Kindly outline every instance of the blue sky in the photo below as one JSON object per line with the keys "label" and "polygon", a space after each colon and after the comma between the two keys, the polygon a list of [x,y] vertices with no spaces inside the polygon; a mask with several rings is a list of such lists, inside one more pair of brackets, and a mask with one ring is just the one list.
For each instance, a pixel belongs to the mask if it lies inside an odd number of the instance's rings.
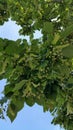
{"label": "blue sky", "polygon": [[[5,119],[7,120],[0,120],[0,130],[16,130],[14,129],[19,130],[19,129],[24,130],[64,130],[60,128],[59,125],[55,126],[51,124],[52,118],[53,118],[49,112],[45,112],[44,114],[42,106],[40,106],[36,104],[32,107],[30,107],[25,104],[24,103],[24,108],[19,112],[16,118],[12,124],[8,118]],[[16,40],[21,37],[19,35],[18,32],[18,31],[20,27],[21,26],[17,26],[14,21],[13,23],[10,19],[9,22],[4,22],[6,23],[2,26],[0,26],[0,37],[4,38],[13,39],[11,40]],[[3,89],[6,82],[5,80],[1,80],[0,83],[0,91],[1,93]],[[37,31],[34,36],[38,38],[40,36],[41,38],[41,33],[38,31]],[[26,37],[28,40],[29,42],[29,39],[26,35]]]}

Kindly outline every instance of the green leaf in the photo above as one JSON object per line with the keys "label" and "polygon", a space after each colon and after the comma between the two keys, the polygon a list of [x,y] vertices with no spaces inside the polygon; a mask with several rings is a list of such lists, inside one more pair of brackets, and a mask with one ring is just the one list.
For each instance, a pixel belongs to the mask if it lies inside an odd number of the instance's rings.
{"label": "green leaf", "polygon": [[15,85],[15,88],[13,90],[14,92],[17,91],[22,88],[25,83],[25,80],[23,80],[21,81]]}
{"label": "green leaf", "polygon": [[69,77],[68,82],[69,84],[73,84],[73,77]]}
{"label": "green leaf", "polygon": [[5,86],[4,93],[6,95],[11,92],[13,91],[13,85],[8,84],[8,85]]}
{"label": "green leaf", "polygon": [[13,122],[17,114],[17,111],[15,111],[16,107],[13,103],[11,103],[8,108],[7,112],[7,116],[10,118],[11,122]]}
{"label": "green leaf", "polygon": [[63,48],[62,50],[63,56],[70,58],[73,58],[73,45],[68,45],[68,46]]}
{"label": "green leaf", "polygon": [[45,22],[44,24],[43,31],[47,33],[52,33],[53,31],[53,24],[50,22]]}
{"label": "green leaf", "polygon": [[28,97],[30,98],[26,98],[26,100],[25,100],[27,105],[32,106],[34,105],[35,101],[33,97]]}
{"label": "green leaf", "polygon": [[73,104],[69,102],[67,104],[67,115],[72,114],[73,114]]}
{"label": "green leaf", "polygon": [[56,33],[54,37],[54,41],[53,39],[52,44],[56,44],[60,38],[60,37],[59,33]]}
{"label": "green leaf", "polygon": [[0,75],[6,72],[5,71],[5,70],[8,62],[6,58],[6,60],[0,64]]}
{"label": "green leaf", "polygon": [[21,98],[17,99],[16,103],[17,111],[17,112],[21,110],[24,106],[24,98]]}
{"label": "green leaf", "polygon": [[64,39],[72,33],[73,33],[73,24],[72,24],[68,26],[65,30],[61,32],[61,38]]}
{"label": "green leaf", "polygon": [[24,102],[25,98],[23,97],[17,96],[19,95],[14,95],[14,96],[11,102],[15,105],[16,109],[17,112],[23,108],[24,106]]}
{"label": "green leaf", "polygon": [[37,83],[39,84],[35,84],[34,82],[31,83],[35,89],[36,88],[41,84]]}
{"label": "green leaf", "polygon": [[10,42],[8,46],[7,46],[5,50],[6,54],[11,55],[18,54],[19,52],[18,46],[14,43],[16,42],[10,41],[8,42]]}
{"label": "green leaf", "polygon": [[3,45],[3,41],[0,37],[0,52],[4,51],[3,50],[4,44]]}

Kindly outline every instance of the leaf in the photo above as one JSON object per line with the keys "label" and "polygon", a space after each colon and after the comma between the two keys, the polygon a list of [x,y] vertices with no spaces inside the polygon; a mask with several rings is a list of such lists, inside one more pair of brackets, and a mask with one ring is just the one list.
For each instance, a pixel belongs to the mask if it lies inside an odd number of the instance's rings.
{"label": "leaf", "polygon": [[12,100],[12,103],[15,105],[16,109],[17,112],[23,108],[24,106],[24,101],[25,99],[24,98],[17,95],[18,96],[15,95]]}
{"label": "leaf", "polygon": [[17,112],[21,110],[24,106],[24,97],[23,99],[21,98],[22,99],[19,98],[16,102]]}
{"label": "leaf", "polygon": [[62,50],[63,56],[70,58],[73,58],[73,45],[68,45],[68,46],[63,48]]}
{"label": "leaf", "polygon": [[6,72],[5,71],[8,61],[7,60],[7,59],[2,63],[0,65],[0,75]]}
{"label": "leaf", "polygon": [[15,105],[11,103],[8,108],[7,113],[7,115],[10,119],[12,123],[13,122],[17,114],[17,111],[15,111]]}
{"label": "leaf", "polygon": [[5,86],[4,93],[6,95],[11,92],[13,91],[13,86],[9,84]]}
{"label": "leaf", "polygon": [[67,104],[67,115],[72,114],[73,114],[73,106],[69,101]]}
{"label": "leaf", "polygon": [[50,22],[45,22],[44,24],[43,31],[47,33],[52,33],[53,31],[53,24]]}
{"label": "leaf", "polygon": [[7,115],[10,119],[12,123],[13,122],[17,115],[18,111],[22,109],[24,106],[24,98],[17,96],[19,97],[13,97],[13,98],[10,103],[7,111]]}
{"label": "leaf", "polygon": [[66,45],[60,45],[56,46],[56,49],[60,49],[60,50],[70,45],[68,44],[64,44]]}
{"label": "leaf", "polygon": [[36,88],[41,84],[37,83],[39,84],[35,84],[34,82],[31,83],[35,89]]}
{"label": "leaf", "polygon": [[53,39],[52,44],[56,44],[60,38],[60,36],[57,32],[54,37],[54,41]]}
{"label": "leaf", "polygon": [[25,80],[23,80],[21,81],[15,85],[15,88],[13,90],[14,92],[17,91],[22,88],[25,83]]}
{"label": "leaf", "polygon": [[35,101],[33,97],[29,97],[29,100],[27,97],[26,100],[25,100],[27,105],[32,106],[34,105]]}
{"label": "leaf", "polygon": [[4,44],[3,45],[3,41],[0,37],[0,52],[4,51],[3,50]]}
{"label": "leaf", "polygon": [[69,84],[73,84],[73,77],[69,77],[68,82]]}
{"label": "leaf", "polygon": [[19,53],[19,49],[17,45],[16,46],[15,42],[11,41],[8,42],[10,42],[8,46],[7,46],[5,50],[6,54],[11,55],[18,54]]}
{"label": "leaf", "polygon": [[72,24],[68,26],[65,30],[61,32],[61,39],[64,39],[72,33],[73,33],[73,24]]}

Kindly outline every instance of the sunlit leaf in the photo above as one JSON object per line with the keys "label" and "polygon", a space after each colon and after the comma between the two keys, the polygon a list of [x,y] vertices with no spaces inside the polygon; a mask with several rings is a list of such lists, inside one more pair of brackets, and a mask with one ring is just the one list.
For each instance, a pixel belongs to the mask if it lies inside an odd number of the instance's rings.
{"label": "sunlit leaf", "polygon": [[13,91],[16,91],[22,88],[25,83],[25,80],[23,80],[21,81],[15,85],[15,89],[14,87]]}
{"label": "sunlit leaf", "polygon": [[60,36],[57,32],[57,34],[55,34],[54,39],[52,43],[55,44],[57,43],[60,38]]}

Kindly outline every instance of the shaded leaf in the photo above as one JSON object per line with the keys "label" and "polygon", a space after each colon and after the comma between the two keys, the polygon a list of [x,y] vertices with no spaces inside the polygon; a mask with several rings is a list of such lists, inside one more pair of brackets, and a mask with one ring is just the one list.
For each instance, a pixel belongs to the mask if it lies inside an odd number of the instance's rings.
{"label": "shaded leaf", "polygon": [[69,25],[61,34],[61,38],[65,39],[66,37],[72,33],[73,33],[73,24]]}
{"label": "shaded leaf", "polygon": [[53,31],[53,24],[50,22],[45,22],[44,24],[43,31],[47,33],[52,33]]}
{"label": "shaded leaf", "polygon": [[63,56],[70,58],[73,58],[73,45],[68,45],[68,46],[62,49]]}

